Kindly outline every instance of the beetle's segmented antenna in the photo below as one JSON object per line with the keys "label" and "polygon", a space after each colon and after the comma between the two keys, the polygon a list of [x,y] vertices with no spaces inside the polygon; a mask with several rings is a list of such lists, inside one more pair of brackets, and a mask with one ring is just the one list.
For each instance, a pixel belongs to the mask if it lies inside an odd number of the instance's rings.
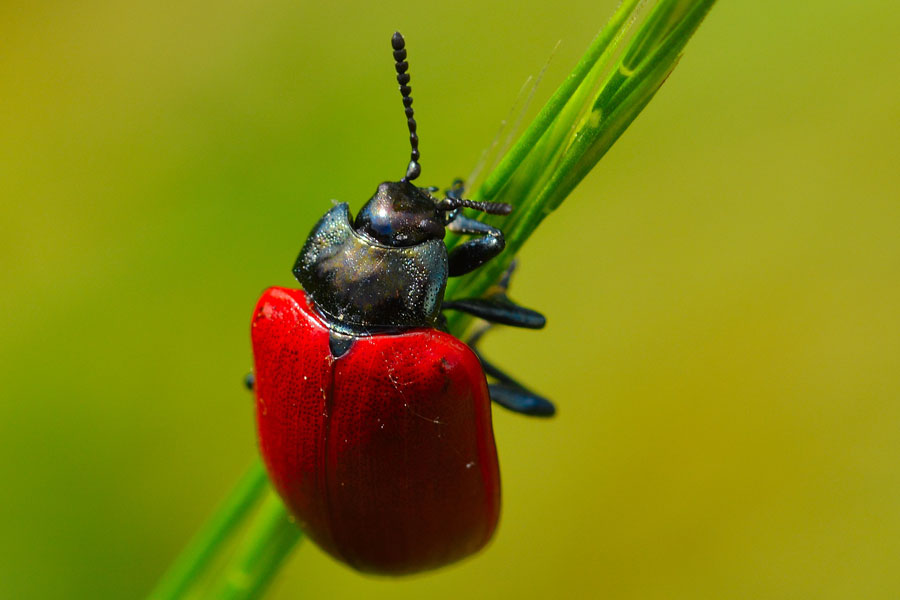
{"label": "beetle's segmented antenna", "polygon": [[511,213],[513,207],[509,204],[496,202],[478,201],[452,197],[448,197],[437,203],[438,210],[447,211],[451,211],[460,208],[469,208],[490,214],[499,215],[507,215]]}
{"label": "beetle's segmented antenna", "polygon": [[408,127],[410,134],[411,158],[403,181],[411,181],[417,178],[422,170],[419,163],[420,153],[418,147],[418,137],[416,131],[417,127],[412,106],[411,88],[409,85],[410,77],[407,72],[409,64],[406,60],[407,55],[404,38],[399,32],[395,32],[391,39],[397,77],[407,120]]}

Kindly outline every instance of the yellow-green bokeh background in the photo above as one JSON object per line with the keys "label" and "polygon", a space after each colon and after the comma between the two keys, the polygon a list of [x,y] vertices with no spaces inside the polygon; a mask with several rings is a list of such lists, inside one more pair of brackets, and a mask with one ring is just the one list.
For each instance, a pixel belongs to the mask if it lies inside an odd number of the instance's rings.
{"label": "yellow-green bokeh background", "polygon": [[[487,340],[488,353],[559,403],[558,418],[540,422],[494,411],[504,482],[504,514],[497,538],[484,554],[435,574],[399,581],[363,578],[302,543],[273,585],[272,598],[547,598],[897,598],[900,594],[900,231],[897,1],[830,2],[722,2],[712,10],[671,79],[599,166],[524,248],[514,296],[549,315],[545,332],[502,331]],[[540,104],[561,81],[616,2],[459,2],[322,5],[294,2],[95,2],[5,2],[0,7],[0,252],[3,268],[0,328],[0,598],[140,598],[255,454],[250,400],[240,383],[251,362],[247,323],[257,295],[269,284],[291,285],[290,266],[313,221],[337,198],[357,209],[381,180],[401,175],[407,151],[387,42],[396,27],[408,36],[426,183],[441,184],[468,172],[506,114],[526,76],[539,71],[557,40],[563,39],[537,95]]]}

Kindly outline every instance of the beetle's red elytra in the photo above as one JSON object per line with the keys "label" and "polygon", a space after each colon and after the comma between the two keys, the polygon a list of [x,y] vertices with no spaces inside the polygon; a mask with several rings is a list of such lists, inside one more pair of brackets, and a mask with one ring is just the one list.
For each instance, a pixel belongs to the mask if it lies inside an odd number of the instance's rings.
{"label": "beetle's red elytra", "polygon": [[333,556],[362,571],[399,574],[439,567],[477,551],[489,541],[498,521],[500,500],[499,466],[491,425],[490,398],[481,365],[471,349],[451,335],[432,329],[415,329],[400,334],[362,337],[338,360],[329,351],[329,327],[309,305],[304,291],[271,287],[258,302],[252,335],[256,362],[257,418],[260,447],[273,484],[310,538]]}
{"label": "beetle's red elytra", "polygon": [[[306,533],[330,555],[363,572],[398,575],[437,568],[471,555],[486,545],[496,529],[500,506],[500,476],[491,420],[491,402],[533,417],[554,415],[554,406],[485,360],[474,348],[480,333],[464,343],[446,331],[445,310],[461,311],[493,323],[537,329],[544,326],[544,316],[513,303],[506,295],[509,270],[489,297],[444,301],[447,278],[467,274],[497,256],[506,246],[502,231],[464,215],[464,207],[500,215],[510,212],[509,204],[465,200],[462,182],[457,180],[441,200],[412,183],[421,172],[404,39],[396,32],[391,43],[411,140],[411,158],[403,179],[382,183],[354,219],[345,203],[333,207],[315,224],[292,269],[303,290],[272,287],[263,294],[254,312],[251,330],[255,369],[248,383],[255,389],[257,428],[261,454],[274,487]],[[474,237],[448,251],[443,239],[446,230]]]}

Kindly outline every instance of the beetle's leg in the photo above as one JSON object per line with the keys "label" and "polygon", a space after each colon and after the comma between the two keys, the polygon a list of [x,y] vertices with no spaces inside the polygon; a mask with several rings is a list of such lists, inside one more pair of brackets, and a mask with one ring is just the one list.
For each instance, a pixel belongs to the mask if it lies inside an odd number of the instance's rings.
{"label": "beetle's leg", "polygon": [[548,400],[522,387],[501,383],[495,383],[488,386],[491,400],[504,408],[527,416],[540,417],[550,417],[555,415],[556,410],[554,404]]}
{"label": "beetle's leg", "polygon": [[250,372],[245,375],[244,380],[244,384],[246,388],[250,391],[254,391],[255,378],[254,373]]}
{"label": "beetle's leg", "polygon": [[546,319],[541,313],[515,304],[504,295],[497,297],[465,299],[454,301],[443,302],[442,309],[457,310],[485,320],[492,323],[531,329],[542,329],[546,323]]}
{"label": "beetle's leg", "polygon": [[465,185],[463,179],[457,177],[452,183],[450,188],[444,190],[445,196],[449,198],[459,199],[463,197],[465,190]]}
{"label": "beetle's leg", "polygon": [[507,297],[506,293],[512,273],[516,265],[515,260],[504,273],[500,280],[487,294],[485,298],[472,298],[443,302],[442,309],[457,310],[475,316],[491,323],[531,329],[542,329],[546,323],[546,318],[539,312],[517,305]]}
{"label": "beetle's leg", "polygon": [[537,312],[517,305],[506,296],[511,276],[516,266],[515,260],[504,273],[499,282],[490,290],[485,298],[468,299],[445,302],[441,308],[457,310],[471,314],[488,322],[488,326],[480,327],[466,342],[479,359],[485,374],[497,381],[488,385],[491,400],[509,410],[531,416],[549,417],[555,414],[555,407],[552,402],[530,390],[486,360],[477,348],[478,342],[494,323],[534,329],[542,328],[546,322],[545,316]]}
{"label": "beetle's leg", "polygon": [[491,400],[509,410],[530,416],[549,417],[555,415],[555,407],[552,402],[530,390],[485,359],[476,348],[478,342],[489,327],[484,327],[478,331],[468,340],[468,344],[479,359],[486,375],[497,381],[488,385]]}
{"label": "beetle's leg", "polygon": [[[463,275],[476,269],[499,254],[505,247],[505,239],[502,232],[496,228],[466,216],[461,209],[457,209],[448,214],[446,229],[454,233],[468,235],[478,235],[478,238],[462,243],[449,252],[449,276],[453,277]],[[444,193],[447,199],[456,200],[461,200],[465,192],[465,185],[463,179],[457,178]]]}
{"label": "beetle's leg", "polygon": [[458,245],[450,251],[448,258],[449,264],[449,276],[454,277],[466,274],[476,269],[489,260],[497,256],[505,247],[505,239],[502,232],[496,228],[466,216],[460,211],[446,227],[447,230],[456,233],[470,235],[477,235],[481,236]]}
{"label": "beetle's leg", "polygon": [[545,325],[546,320],[541,313],[516,305],[506,295],[512,274],[516,266],[515,260],[504,273],[499,282],[490,290],[485,298],[459,300],[444,303],[443,307],[463,311],[488,321],[488,325],[479,329],[466,341],[481,362],[485,374],[496,381],[489,385],[491,400],[509,410],[531,416],[549,417],[555,414],[555,407],[552,402],[529,389],[486,360],[476,347],[483,336],[491,328],[491,324],[502,324],[519,327],[538,329]]}

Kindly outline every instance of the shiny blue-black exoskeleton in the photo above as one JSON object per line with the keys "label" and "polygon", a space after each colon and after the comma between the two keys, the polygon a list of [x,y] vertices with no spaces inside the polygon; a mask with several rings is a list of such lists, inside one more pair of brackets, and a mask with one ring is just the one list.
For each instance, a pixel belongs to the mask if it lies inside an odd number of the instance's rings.
{"label": "shiny blue-black exoskeleton", "polygon": [[[543,315],[515,304],[506,297],[509,271],[490,297],[443,301],[447,278],[467,274],[498,255],[506,245],[501,230],[466,216],[462,210],[466,208],[504,216],[513,208],[508,204],[465,200],[463,182],[457,179],[441,199],[432,195],[438,189],[417,187],[413,182],[421,174],[420,158],[404,38],[397,32],[392,37],[393,56],[410,135],[411,155],[405,176],[398,181],[381,183],[353,220],[346,202],[335,206],[320,219],[309,236],[292,271],[329,325],[332,352],[336,358],[344,354],[360,336],[389,334],[422,327],[446,329],[442,310],[459,310],[493,323],[536,329],[545,326]],[[529,415],[548,416],[555,413],[554,405],[517,382],[479,356],[486,374],[494,381],[489,387],[492,400],[509,409]],[[448,251],[443,240],[446,232],[475,236]],[[473,348],[484,330],[468,341]]]}

